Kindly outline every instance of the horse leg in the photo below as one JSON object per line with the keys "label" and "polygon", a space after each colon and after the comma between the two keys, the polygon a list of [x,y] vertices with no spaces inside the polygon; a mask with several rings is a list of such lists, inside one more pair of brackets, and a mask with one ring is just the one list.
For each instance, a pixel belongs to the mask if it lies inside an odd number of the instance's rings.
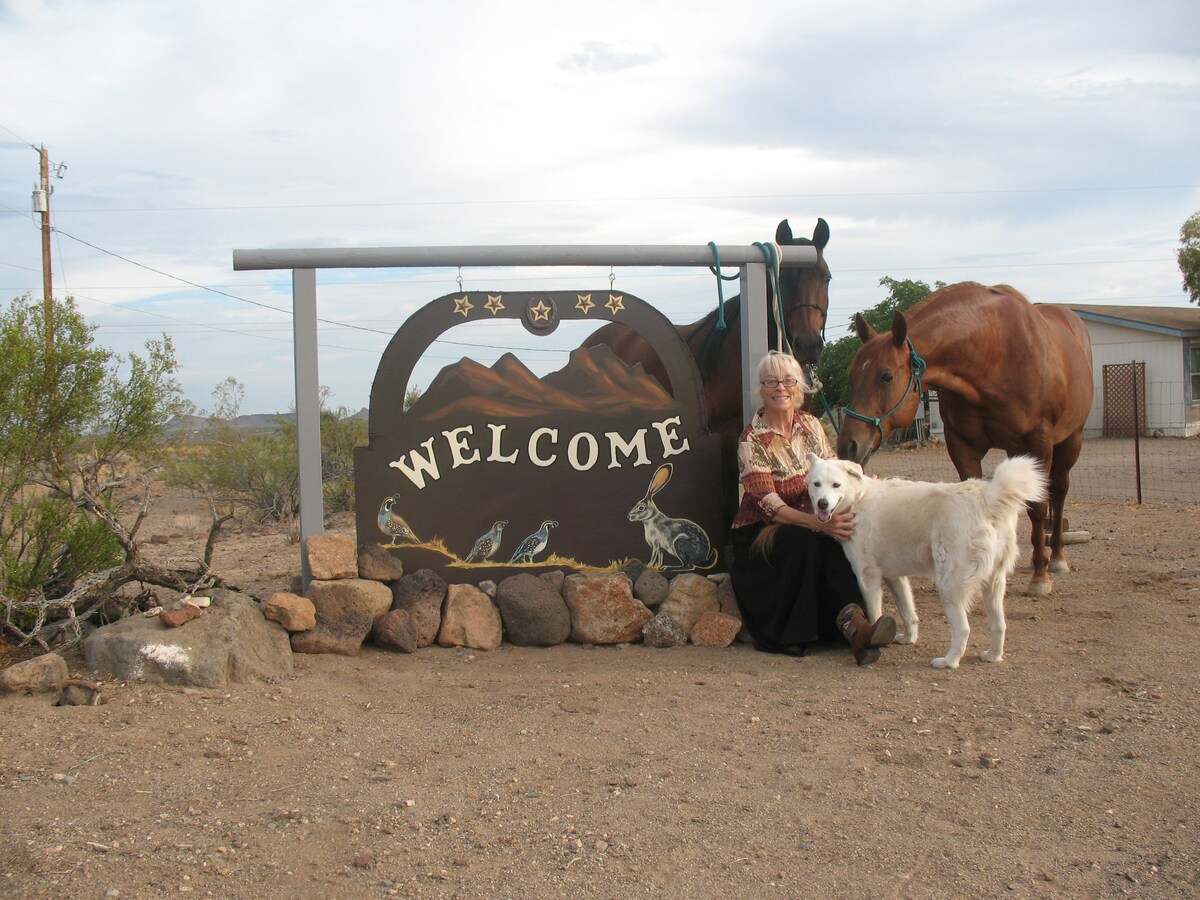
{"label": "horse leg", "polygon": [[[1046,545],[1046,519],[1051,506],[1047,501],[1027,504],[1027,512],[1031,523],[1032,573],[1025,595],[1032,597],[1044,596],[1052,592],[1052,583],[1049,572],[1049,555]],[[1039,459],[1045,471],[1050,474],[1055,455],[1051,448],[1033,448],[1027,451],[1033,457]],[[1059,523],[1055,523],[1054,530],[1060,529]],[[1053,496],[1053,486],[1050,494]]]}
{"label": "horse leg", "polygon": [[945,432],[945,439],[949,456],[961,480],[982,477],[982,459],[986,452],[986,447],[982,452],[947,426]]}
{"label": "horse leg", "polygon": [[1050,514],[1052,518],[1052,529],[1049,548],[1050,552],[1049,571],[1053,573],[1069,572],[1070,568],[1065,558],[1063,537],[1066,526],[1064,514],[1065,500],[1069,489],[1071,469],[1078,459],[1082,445],[1082,430],[1073,434],[1055,447],[1049,475]]}

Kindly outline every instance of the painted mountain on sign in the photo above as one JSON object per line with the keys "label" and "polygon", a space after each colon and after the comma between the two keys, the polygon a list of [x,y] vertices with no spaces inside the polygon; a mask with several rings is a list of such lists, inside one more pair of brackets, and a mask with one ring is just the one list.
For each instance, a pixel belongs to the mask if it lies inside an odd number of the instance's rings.
{"label": "painted mountain on sign", "polygon": [[467,358],[443,368],[406,414],[422,421],[473,418],[523,418],[558,413],[606,413],[627,411],[657,412],[673,409],[675,402],[656,380],[637,365],[631,368],[613,354],[607,346],[574,349],[566,367],[539,379],[512,354],[505,354],[490,369]]}

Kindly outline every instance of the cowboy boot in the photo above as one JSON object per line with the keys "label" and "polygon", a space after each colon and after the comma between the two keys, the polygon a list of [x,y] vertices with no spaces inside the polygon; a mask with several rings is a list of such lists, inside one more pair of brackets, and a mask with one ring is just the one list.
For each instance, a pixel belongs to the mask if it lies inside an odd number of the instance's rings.
{"label": "cowboy boot", "polygon": [[869,622],[863,610],[859,605],[851,603],[846,605],[838,614],[836,621],[840,631],[849,642],[857,664],[861,666],[871,664],[878,660],[880,653],[879,648],[893,641],[896,635],[896,622],[890,615],[883,615],[873,625]]}

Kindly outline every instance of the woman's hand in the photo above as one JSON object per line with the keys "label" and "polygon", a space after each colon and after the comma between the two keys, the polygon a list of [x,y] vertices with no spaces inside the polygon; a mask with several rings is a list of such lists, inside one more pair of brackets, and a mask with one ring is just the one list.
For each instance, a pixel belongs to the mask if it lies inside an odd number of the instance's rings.
{"label": "woman's hand", "polygon": [[854,534],[854,514],[850,512],[835,513],[828,521],[821,523],[815,515],[811,516],[815,524],[811,526],[813,530],[827,535],[841,541],[848,540]]}
{"label": "woman's hand", "polygon": [[852,512],[843,512],[835,514],[826,522],[822,522],[813,514],[800,511],[788,506],[784,506],[779,508],[772,520],[773,524],[790,524],[805,527],[815,532],[822,533],[841,541],[845,541],[853,535],[854,529],[854,516]]}

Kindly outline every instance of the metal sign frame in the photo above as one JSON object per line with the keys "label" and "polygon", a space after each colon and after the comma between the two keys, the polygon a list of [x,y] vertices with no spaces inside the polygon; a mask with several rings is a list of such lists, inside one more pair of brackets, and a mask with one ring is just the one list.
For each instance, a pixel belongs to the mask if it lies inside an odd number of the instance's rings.
{"label": "metal sign frame", "polygon": [[[324,533],[321,470],[320,411],[316,299],[316,269],[371,268],[442,268],[499,266],[580,267],[712,267],[714,259],[713,247],[689,245],[469,245],[383,248],[234,249],[233,270],[293,270],[293,329],[300,508],[299,538],[303,549],[307,539]],[[758,404],[752,367],[767,351],[767,262],[763,249],[750,244],[717,247],[722,265],[739,265],[742,301],[745,306],[741,330],[743,417],[748,422]],[[805,267],[817,265],[817,247],[779,246],[779,266]],[[301,552],[302,578],[306,589],[312,577],[305,555]]]}

